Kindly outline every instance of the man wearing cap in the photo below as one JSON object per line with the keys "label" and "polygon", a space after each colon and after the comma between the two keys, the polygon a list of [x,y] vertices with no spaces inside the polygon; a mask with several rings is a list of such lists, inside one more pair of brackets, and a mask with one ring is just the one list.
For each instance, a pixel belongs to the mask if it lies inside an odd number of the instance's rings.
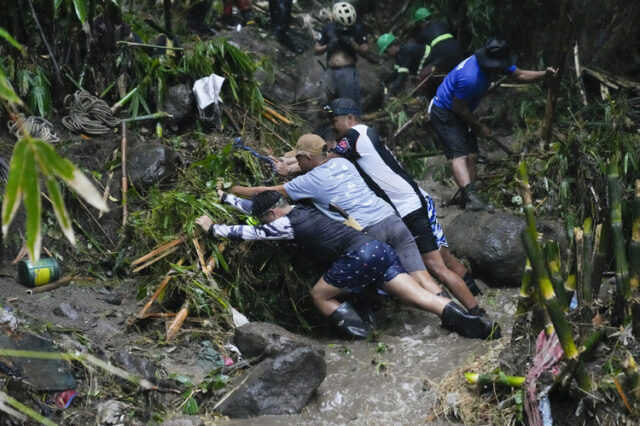
{"label": "man wearing cap", "polygon": [[350,99],[338,98],[331,103],[331,121],[340,139],[333,150],[334,155],[343,156],[354,164],[364,180],[374,193],[388,202],[398,213],[414,237],[424,263],[429,271],[461,302],[470,313],[482,313],[482,309],[478,306],[475,298],[470,291],[470,282],[467,283],[447,266],[441,254],[428,217],[428,204],[419,187],[408,172],[401,166],[373,128],[360,123],[360,112],[356,104]]}
{"label": "man wearing cap", "polygon": [[268,190],[274,190],[295,201],[308,199],[323,213],[330,218],[342,222],[346,220],[331,205],[337,206],[349,215],[362,230],[374,238],[390,245],[398,256],[402,265],[423,288],[434,294],[440,294],[442,290],[427,271],[411,233],[390,205],[373,193],[363,180],[353,164],[344,158],[327,158],[327,143],[319,135],[305,134],[298,139],[295,150],[290,154],[296,158],[303,174],[282,185],[270,187],[263,186],[251,187],[234,186],[229,190],[234,194],[249,197]]}
{"label": "man wearing cap", "polygon": [[226,237],[233,240],[289,240],[310,258],[318,260],[328,268],[326,272],[311,289],[312,300],[320,312],[331,322],[348,336],[359,338],[366,338],[370,329],[348,302],[340,302],[338,298],[349,293],[361,293],[367,289],[382,282],[381,287],[401,302],[440,315],[444,327],[467,337],[478,338],[497,337],[500,333],[499,326],[482,317],[467,314],[457,305],[448,299],[434,295],[423,289],[407,274],[390,246],[324,215],[318,209],[301,205],[290,205],[279,192],[270,190],[259,193],[250,200],[241,200],[219,191],[223,202],[233,205],[244,213],[250,213],[265,224],[256,226],[246,225],[216,225],[207,215],[197,218],[195,222],[213,238]]}
{"label": "man wearing cap", "polygon": [[333,12],[334,21],[325,25],[317,36],[314,48],[315,55],[327,54],[327,69],[325,75],[325,84],[327,103],[338,97],[350,97],[360,106],[360,84],[356,66],[357,55],[366,56],[368,52],[367,36],[363,25],[357,18],[355,8],[347,2],[339,2],[334,5]]}
{"label": "man wearing cap", "polygon": [[556,76],[558,70],[550,67],[543,71],[522,70],[515,66],[515,58],[505,41],[492,37],[484,46],[454,68],[439,87],[430,107],[431,123],[440,140],[446,157],[452,161],[453,173],[457,183],[462,189],[462,207],[471,210],[484,210],[492,208],[477,196],[475,185],[479,150],[476,136],[487,138],[491,137],[492,133],[488,126],[480,122],[473,112],[490,87],[491,82],[501,74],[506,74],[518,82],[525,83],[540,81],[547,75]]}

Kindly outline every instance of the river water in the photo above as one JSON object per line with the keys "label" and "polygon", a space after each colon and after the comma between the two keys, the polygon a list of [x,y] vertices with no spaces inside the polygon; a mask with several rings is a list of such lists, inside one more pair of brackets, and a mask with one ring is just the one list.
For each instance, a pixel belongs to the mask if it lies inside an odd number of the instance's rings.
{"label": "river water", "polygon": [[[462,337],[441,328],[439,319],[434,315],[405,307],[390,306],[378,315],[378,322],[382,331],[378,342],[335,340],[324,340],[320,342],[326,346],[327,376],[303,412],[297,415],[271,416],[231,420],[216,419],[214,424],[237,425],[382,425],[411,425],[415,424],[446,425],[451,423],[443,418],[429,419],[436,402],[436,396],[431,387],[453,370],[463,365],[466,358],[475,353],[483,353],[491,343]],[[515,312],[517,289],[493,289],[478,298],[480,305],[486,308],[491,316],[502,324],[503,335],[510,333],[510,320]]]}

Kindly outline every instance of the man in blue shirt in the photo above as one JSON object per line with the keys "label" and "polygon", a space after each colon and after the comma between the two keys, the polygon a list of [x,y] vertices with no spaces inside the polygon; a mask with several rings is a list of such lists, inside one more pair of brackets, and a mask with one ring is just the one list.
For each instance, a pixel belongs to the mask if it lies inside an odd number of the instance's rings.
{"label": "man in blue shirt", "polygon": [[518,82],[525,83],[540,81],[547,75],[556,76],[558,70],[550,67],[543,71],[522,70],[514,66],[515,58],[505,41],[492,38],[481,48],[454,68],[439,87],[430,107],[430,116],[432,125],[441,142],[446,157],[452,161],[453,172],[457,183],[462,189],[462,207],[471,210],[483,210],[492,208],[481,200],[476,193],[475,186],[479,150],[476,137],[489,138],[493,135],[491,129],[480,121],[473,112],[490,87],[492,81],[502,74],[506,74]]}

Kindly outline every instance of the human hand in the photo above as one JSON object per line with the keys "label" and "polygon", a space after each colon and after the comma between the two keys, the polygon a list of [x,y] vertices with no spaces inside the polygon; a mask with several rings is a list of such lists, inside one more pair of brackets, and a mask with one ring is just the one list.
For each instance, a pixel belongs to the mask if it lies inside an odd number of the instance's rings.
{"label": "human hand", "polygon": [[217,177],[216,187],[217,193],[220,198],[221,199],[224,194],[223,187],[223,183],[224,179],[220,177],[218,179]]}
{"label": "human hand", "polygon": [[275,169],[277,174],[281,176],[285,177],[289,175],[289,167],[286,163],[282,162],[277,162],[275,165]]}
{"label": "human hand", "polygon": [[554,78],[556,78],[558,74],[559,69],[556,67],[547,67],[545,71],[546,76],[547,75],[551,75]]}
{"label": "human hand", "polygon": [[198,217],[195,221],[196,225],[198,225],[207,233],[209,229],[213,223],[212,219],[205,215]]}

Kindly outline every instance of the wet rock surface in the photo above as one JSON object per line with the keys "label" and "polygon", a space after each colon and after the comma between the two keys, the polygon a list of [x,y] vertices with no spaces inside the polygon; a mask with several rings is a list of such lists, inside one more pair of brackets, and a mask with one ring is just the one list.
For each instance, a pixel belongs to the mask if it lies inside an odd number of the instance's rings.
{"label": "wet rock surface", "polygon": [[133,186],[139,189],[145,189],[153,185],[161,183],[165,183],[175,177],[177,173],[176,165],[178,161],[178,157],[175,151],[171,148],[165,145],[157,144],[139,144],[130,151],[127,163],[127,170]]}
{"label": "wet rock surface", "polygon": [[268,358],[250,370],[243,384],[228,397],[217,409],[222,413],[232,418],[266,415],[293,414],[299,412],[307,403],[316,389],[324,380],[326,373],[326,364],[324,358],[324,354],[308,346],[294,349],[286,352],[274,358]]}
{"label": "wet rock surface", "polygon": [[324,350],[311,340],[290,332],[279,326],[262,322],[252,322],[237,328],[234,337],[234,342],[245,358],[251,358],[263,355],[270,357],[274,357],[286,352],[305,347],[312,347],[324,357]]}
{"label": "wet rock surface", "polygon": [[170,123],[177,128],[181,128],[192,122],[195,116],[195,105],[194,101],[195,97],[189,84],[181,84],[168,88],[166,95],[163,110],[172,116],[170,119]]}
{"label": "wet rock surface", "polygon": [[[482,278],[492,287],[519,286],[522,278],[526,257],[524,249],[519,236],[526,226],[524,218],[519,217],[503,212],[470,212],[464,211],[457,215],[446,228],[446,236],[451,249],[456,256],[467,259],[471,264],[474,276]],[[566,238],[560,225],[552,222],[545,222],[539,221],[538,231],[543,234],[544,240],[552,239],[558,241],[563,249],[567,247]]]}

